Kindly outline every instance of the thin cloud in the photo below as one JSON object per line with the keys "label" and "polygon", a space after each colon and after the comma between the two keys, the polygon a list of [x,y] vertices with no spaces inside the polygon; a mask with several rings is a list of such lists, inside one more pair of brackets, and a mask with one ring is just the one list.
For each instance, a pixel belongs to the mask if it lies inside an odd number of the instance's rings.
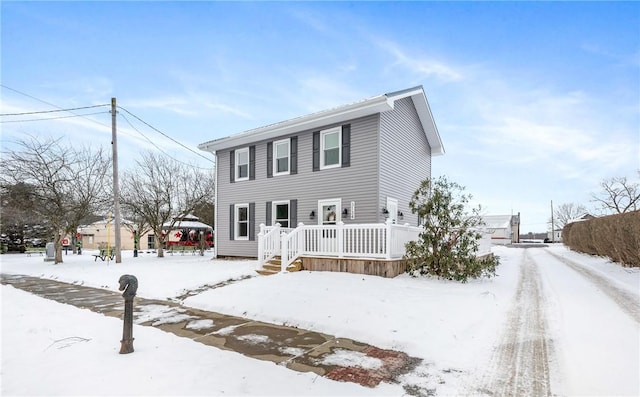
{"label": "thin cloud", "polygon": [[128,101],[122,105],[125,107],[130,108],[159,109],[185,116],[196,116],[199,114],[194,109],[191,103],[183,97],[170,96],[168,97],[159,97]]}
{"label": "thin cloud", "polygon": [[249,119],[254,118],[250,114],[239,109],[222,103],[210,102],[204,104],[204,107],[211,109],[238,116],[242,118]]}
{"label": "thin cloud", "polygon": [[452,82],[461,80],[463,78],[462,73],[451,66],[443,62],[438,60],[408,55],[406,51],[397,44],[388,40],[380,40],[374,43],[394,58],[392,63],[393,67],[399,67],[407,70],[421,79],[431,78],[435,78],[444,82]]}

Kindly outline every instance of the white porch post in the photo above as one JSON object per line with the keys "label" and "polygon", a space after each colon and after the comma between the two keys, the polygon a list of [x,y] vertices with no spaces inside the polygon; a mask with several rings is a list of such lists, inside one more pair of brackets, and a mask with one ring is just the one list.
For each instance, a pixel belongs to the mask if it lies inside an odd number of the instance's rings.
{"label": "white porch post", "polygon": [[258,234],[258,259],[260,263],[258,264],[262,265],[262,261],[264,260],[264,235],[265,225],[260,223],[259,228],[260,230]]}
{"label": "white porch post", "polygon": [[281,272],[286,272],[287,265],[289,258],[288,259],[289,251],[289,240],[288,236],[282,236],[282,234],[280,239],[281,247]]}
{"label": "white porch post", "polygon": [[387,260],[391,260],[392,248],[392,226],[393,222],[390,216],[385,222],[386,230],[386,254],[385,256]]}
{"label": "white porch post", "polygon": [[342,221],[338,221],[336,227],[337,225],[337,231],[336,229],[338,246],[337,248],[338,252],[338,257],[341,257],[340,258],[344,256],[344,224]]}
{"label": "white porch post", "polygon": [[297,237],[297,249],[298,255],[302,255],[303,254],[306,247],[305,246],[305,237],[304,223],[300,222],[297,227],[302,229],[300,233]]}

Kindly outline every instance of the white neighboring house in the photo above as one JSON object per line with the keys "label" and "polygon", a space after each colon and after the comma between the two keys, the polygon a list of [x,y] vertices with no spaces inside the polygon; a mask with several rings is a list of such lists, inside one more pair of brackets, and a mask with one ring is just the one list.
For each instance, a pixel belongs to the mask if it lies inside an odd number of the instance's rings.
{"label": "white neighboring house", "polygon": [[485,227],[491,232],[491,241],[493,245],[505,245],[519,242],[520,226],[520,214],[516,215],[486,215],[482,217]]}
{"label": "white neighboring house", "polygon": [[[548,232],[548,239],[554,242],[563,242],[563,238],[562,234],[563,230],[562,228],[556,228],[553,233],[553,235],[551,231]],[[592,215],[588,213],[586,213],[581,216],[580,217],[569,220],[566,224],[585,221],[596,218]]]}
{"label": "white neighboring house", "polygon": [[562,236],[562,229],[555,229],[553,232],[553,234],[550,230],[547,234],[548,234],[548,240],[549,240],[553,242],[561,242],[563,241]]}

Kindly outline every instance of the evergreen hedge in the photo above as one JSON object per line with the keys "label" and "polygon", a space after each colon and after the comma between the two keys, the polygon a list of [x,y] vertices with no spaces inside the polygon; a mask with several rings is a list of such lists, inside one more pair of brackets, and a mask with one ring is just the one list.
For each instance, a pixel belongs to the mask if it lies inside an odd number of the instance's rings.
{"label": "evergreen hedge", "polygon": [[596,218],[589,220],[567,224],[563,229],[563,242],[571,249],[577,251],[599,256],[605,256],[626,266],[633,267],[640,267],[640,210],[626,213]]}

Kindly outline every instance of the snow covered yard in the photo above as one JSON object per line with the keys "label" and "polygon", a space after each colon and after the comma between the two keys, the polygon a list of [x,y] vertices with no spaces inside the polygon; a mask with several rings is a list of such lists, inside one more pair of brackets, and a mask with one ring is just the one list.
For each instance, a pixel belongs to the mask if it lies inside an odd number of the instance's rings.
{"label": "snow covered yard", "polygon": [[[558,245],[547,248],[493,248],[502,261],[495,279],[473,281],[466,284],[403,275],[392,279],[341,273],[301,272],[264,277],[255,275],[256,261],[225,261],[196,256],[168,256],[160,259],[148,254],[134,259],[130,252],[123,253],[123,264],[94,262],[92,255],[64,256],[65,263],[54,265],[37,256],[1,255],[1,273],[23,274],[115,290],[121,274],[134,274],[139,280],[139,297],[181,300],[188,306],[280,324],[285,324],[362,341],[379,347],[399,350],[423,359],[423,363],[397,385],[383,384],[374,389],[333,381],[212,348],[147,327],[134,326],[136,353],[124,356],[117,354],[122,326],[121,321],[36,297],[8,286],[2,286],[2,394],[94,395],[153,394],[176,395],[214,394],[241,395],[400,395],[410,392],[417,395],[491,394],[500,386],[504,392],[523,390],[540,375],[552,394],[639,395],[640,328],[633,314],[640,287],[640,272],[610,263],[605,259],[576,254]],[[508,351],[503,348],[509,344],[526,345],[527,340],[543,340],[546,367],[519,371],[515,384],[500,384],[505,372],[504,356],[515,362],[530,360],[525,350]],[[541,335],[529,334],[527,330],[511,330],[526,308],[539,306],[535,327],[542,329]],[[591,280],[562,262],[558,256],[588,269]],[[536,279],[535,289],[523,288],[524,274]],[[221,283],[227,284],[216,288],[201,288]],[[622,296],[617,304],[611,296]]]}

